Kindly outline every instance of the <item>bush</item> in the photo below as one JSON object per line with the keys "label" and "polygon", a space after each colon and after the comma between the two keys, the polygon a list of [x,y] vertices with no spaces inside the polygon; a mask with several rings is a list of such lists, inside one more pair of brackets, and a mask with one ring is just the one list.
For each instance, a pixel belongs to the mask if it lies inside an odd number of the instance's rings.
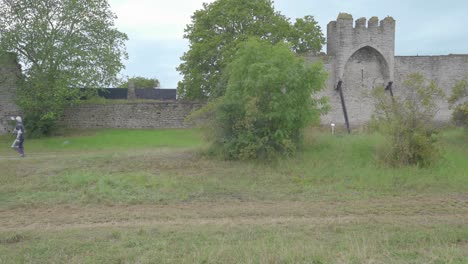
{"label": "bush", "polygon": [[410,74],[406,80],[398,96],[392,97],[386,93],[383,87],[376,88],[372,93],[375,102],[375,111],[372,118],[372,125],[380,132],[386,136],[387,140],[386,145],[381,148],[379,155],[386,163],[393,166],[404,165],[417,165],[422,167],[427,166],[434,162],[439,157],[439,152],[436,145],[436,130],[434,124],[434,118],[438,110],[436,99],[444,96],[442,91],[433,81],[427,82],[421,74]]}
{"label": "bush", "polygon": [[310,122],[318,122],[321,112],[325,110],[326,103],[325,99],[314,99],[312,95],[323,88],[327,76],[321,64],[310,65],[292,53],[290,47],[284,44],[272,45],[267,42],[251,39],[241,46],[233,62],[229,64],[225,73],[228,83],[226,94],[205,107],[205,111],[214,113],[213,122],[210,127],[214,148],[222,153],[226,159],[267,159],[280,155],[292,155],[301,143],[303,138],[302,131]]}
{"label": "bush", "polygon": [[452,117],[456,125],[462,126],[466,128],[468,127],[468,100],[467,102],[468,94],[468,80],[460,80],[452,89],[452,93],[448,101],[449,101],[450,107],[454,109]]}
{"label": "bush", "polygon": [[[26,81],[24,78],[19,81],[16,95],[16,99],[18,104],[24,113],[24,121],[27,137],[38,137],[50,135],[57,127],[58,122],[62,116],[65,108],[79,103],[81,97],[86,97],[93,96],[97,93],[96,89],[88,89],[84,92],[80,92],[80,89],[73,89],[67,86],[65,83],[60,81],[57,73],[55,81],[50,81],[51,78],[40,78],[36,76],[32,76]],[[51,95],[51,90],[54,93]]]}
{"label": "bush", "polygon": [[468,102],[465,102],[465,103],[457,105],[454,109],[452,116],[452,118],[457,126],[462,126],[466,128],[468,127]]}

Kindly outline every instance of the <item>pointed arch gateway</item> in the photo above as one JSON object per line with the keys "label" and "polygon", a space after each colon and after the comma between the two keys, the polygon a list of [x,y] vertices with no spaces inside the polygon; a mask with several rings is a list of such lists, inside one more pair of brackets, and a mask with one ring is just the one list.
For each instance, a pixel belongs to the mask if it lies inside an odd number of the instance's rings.
{"label": "pointed arch gateway", "polygon": [[344,65],[342,80],[342,92],[343,100],[346,99],[346,103],[352,107],[345,110],[350,121],[354,125],[361,125],[370,120],[374,107],[373,103],[369,95],[370,92],[373,88],[381,86],[385,87],[390,82],[391,74],[389,64],[383,55],[375,48],[368,45],[360,48],[353,52]]}

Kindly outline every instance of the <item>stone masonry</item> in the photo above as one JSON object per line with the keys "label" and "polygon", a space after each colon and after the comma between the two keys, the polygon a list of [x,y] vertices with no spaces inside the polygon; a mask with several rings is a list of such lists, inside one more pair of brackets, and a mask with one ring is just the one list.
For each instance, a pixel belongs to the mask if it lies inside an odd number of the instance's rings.
{"label": "stone masonry", "polygon": [[97,104],[86,104],[67,109],[63,118],[63,123],[67,128],[84,129],[109,128],[143,128],[147,129],[154,128],[185,128],[190,126],[183,121],[190,114],[192,110],[201,107],[201,103],[194,102],[158,101],[152,102],[137,102],[119,103]]}
{"label": "stone masonry", "polygon": [[14,92],[16,87],[16,83],[21,72],[21,70],[17,62],[15,54],[9,53],[0,53],[0,134],[8,133],[10,129],[8,122],[10,117],[19,115],[19,110],[14,101]]}
{"label": "stone masonry", "polygon": [[[371,17],[367,23],[366,18],[357,19],[354,23],[351,14],[340,14],[336,20],[329,23],[327,27],[327,54],[323,56],[313,56],[306,58],[311,62],[321,60],[329,74],[326,89],[319,95],[329,97],[332,109],[322,120],[323,124],[335,123],[343,127],[345,123],[343,111],[338,91],[336,90],[338,82],[342,80],[342,87],[349,119],[351,126],[360,126],[369,121],[373,111],[373,104],[368,95],[371,89],[380,86],[386,87],[391,81],[395,96],[404,88],[402,83],[410,73],[421,73],[427,80],[434,80],[448,95],[456,82],[468,78],[468,55],[424,56],[395,56],[395,32],[396,24],[394,19],[390,17],[380,20],[376,17]],[[450,121],[451,112],[446,101],[439,101],[439,110],[436,120],[442,122]]]}
{"label": "stone masonry", "polygon": [[[373,104],[367,95],[374,88],[378,86],[387,86],[391,81],[395,96],[404,88],[402,83],[410,73],[421,73],[429,80],[434,80],[448,95],[456,82],[468,78],[468,55],[420,56],[395,56],[395,37],[396,23],[394,19],[390,17],[379,20],[376,16],[369,19],[361,18],[354,21],[352,16],[348,14],[340,14],[336,20],[329,23],[327,27],[327,54],[322,56],[310,56],[306,58],[311,62],[322,61],[329,75],[325,90],[319,95],[329,97],[332,108],[330,112],[321,119],[323,124],[335,123],[339,126],[344,126],[345,122],[339,94],[336,89],[338,82],[342,81],[342,89],[351,127],[361,126],[370,120],[373,110]],[[202,103],[190,102],[167,101],[141,102],[136,102],[100,104],[91,105],[87,104],[67,109],[62,121],[65,126],[72,128],[183,128],[189,126],[183,122],[185,118],[194,108],[200,108]],[[4,53],[0,56],[0,134],[7,132],[7,125],[9,116],[18,115],[19,111],[13,102],[15,83],[21,71],[14,54]],[[446,101],[438,101],[440,110],[436,117],[437,121],[446,122],[450,120],[451,112]]]}
{"label": "stone masonry", "polygon": [[[62,125],[69,128],[84,129],[109,128],[184,128],[190,126],[184,122],[186,117],[190,114],[192,110],[201,107],[202,103],[194,102],[160,101],[134,102],[114,103],[110,99],[108,104],[85,104],[67,109],[62,119]],[[9,120],[11,116],[21,115],[19,109],[14,102],[14,94],[21,71],[15,55],[11,53],[0,53],[0,135],[10,132]]]}

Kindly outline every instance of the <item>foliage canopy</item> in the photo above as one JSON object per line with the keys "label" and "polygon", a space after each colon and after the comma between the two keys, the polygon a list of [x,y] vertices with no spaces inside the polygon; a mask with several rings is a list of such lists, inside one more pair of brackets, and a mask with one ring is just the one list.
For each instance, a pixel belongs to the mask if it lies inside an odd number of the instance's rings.
{"label": "foliage canopy", "polygon": [[149,78],[137,76],[135,77],[128,78],[128,80],[121,84],[120,84],[118,88],[128,88],[129,84],[129,82],[133,82],[135,86],[135,88],[158,88],[160,87],[160,83],[158,79],[156,78]]}
{"label": "foliage canopy", "polygon": [[29,128],[29,132],[44,134],[48,132],[62,113],[63,109],[68,105],[75,103],[80,97],[79,90],[73,88],[109,86],[117,81],[116,76],[124,66],[121,60],[127,57],[124,44],[128,37],[114,28],[114,22],[115,16],[106,0],[0,0],[0,49],[17,53],[23,69],[23,79],[18,90],[18,103],[25,114],[26,124]]}
{"label": "foliage canopy", "polygon": [[209,126],[213,133],[211,138],[215,149],[220,150],[224,157],[228,159],[267,159],[280,154],[293,154],[302,141],[302,130],[311,122],[318,121],[322,111],[326,110],[326,99],[315,99],[312,95],[322,89],[327,76],[321,64],[309,64],[291,52],[290,46],[283,43],[274,45],[268,42],[250,38],[246,43],[242,44],[234,59],[227,67],[227,89],[225,95],[211,102],[206,108],[214,114],[214,123]]}
{"label": "foliage canopy", "polygon": [[190,46],[189,50],[181,57],[182,62],[177,69],[183,75],[183,79],[178,85],[179,98],[198,99],[215,98],[223,95],[226,89],[227,80],[223,73],[226,67],[232,60],[240,43],[246,40],[250,37],[254,37],[274,43],[290,42],[292,50],[298,53],[319,52],[325,40],[319,26],[312,16],[307,16],[298,20],[293,24],[285,17],[274,10],[273,2],[269,0],[218,0],[212,3],[203,5],[203,9],[196,11],[192,17],[192,23],[186,26],[184,38],[188,39]]}

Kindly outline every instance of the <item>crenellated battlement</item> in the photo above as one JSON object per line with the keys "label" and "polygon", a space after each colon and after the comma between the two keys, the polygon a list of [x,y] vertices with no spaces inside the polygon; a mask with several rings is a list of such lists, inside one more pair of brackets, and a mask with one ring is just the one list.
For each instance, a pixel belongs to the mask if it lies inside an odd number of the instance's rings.
{"label": "crenellated battlement", "polygon": [[[395,20],[389,16],[381,20],[374,16],[367,21],[367,19],[363,17],[354,21],[352,15],[344,13],[340,13],[338,16],[336,21],[331,21],[327,26],[327,54],[333,56],[337,55],[345,46],[356,45],[367,43],[379,46],[388,46],[388,43],[394,43],[395,33]],[[391,44],[389,48],[394,47]]]}
{"label": "crenellated battlement", "polygon": [[366,18],[362,17],[358,19],[354,22],[355,24],[353,28],[353,19],[352,15],[344,13],[340,13],[336,21],[331,21],[328,25],[328,29],[336,30],[337,26],[343,28],[354,29],[375,28],[379,27],[383,30],[394,30],[395,22],[394,17],[389,16],[379,21],[378,17],[374,16],[370,18],[368,22]]}
{"label": "crenellated battlement", "polygon": [[345,13],[340,13],[335,21],[331,21],[327,26],[327,55],[335,57],[337,62],[336,69],[336,81],[338,81],[343,77],[344,69],[349,58],[357,51],[366,47],[372,48],[384,59],[385,63],[390,70],[388,78],[393,79],[393,67],[395,43],[395,27],[396,23],[394,19],[389,16],[381,20],[377,17],[372,17],[368,20],[363,17],[354,20],[352,15]]}

